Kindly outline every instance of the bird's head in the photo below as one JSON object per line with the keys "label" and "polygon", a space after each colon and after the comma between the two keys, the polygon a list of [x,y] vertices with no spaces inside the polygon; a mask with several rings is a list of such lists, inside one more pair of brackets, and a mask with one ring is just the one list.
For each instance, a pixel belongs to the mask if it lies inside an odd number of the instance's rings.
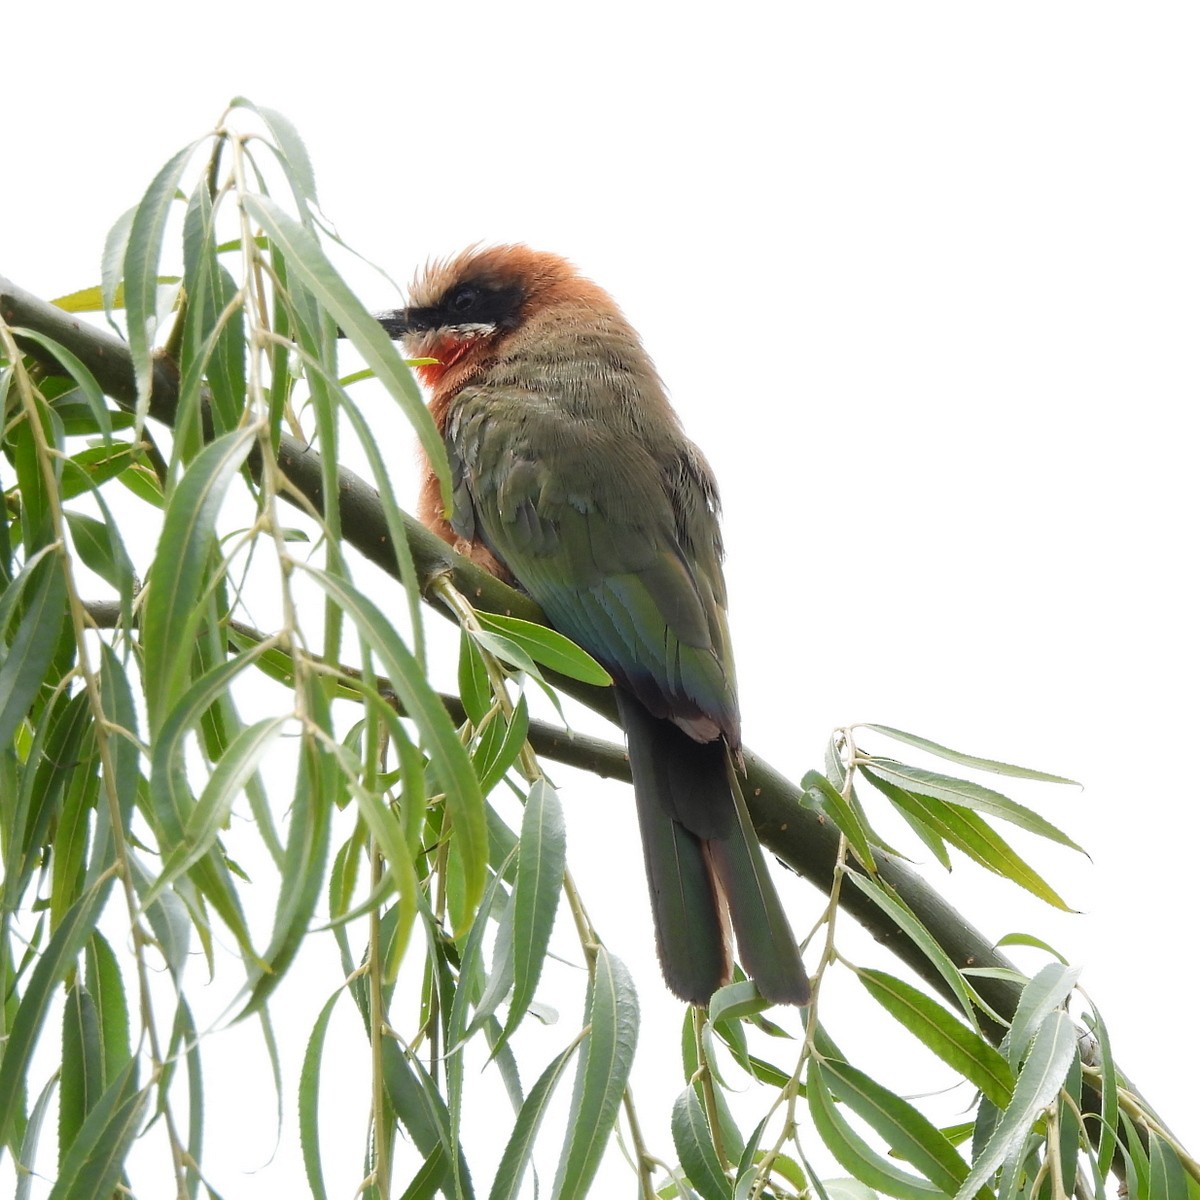
{"label": "bird's head", "polygon": [[479,248],[475,246],[449,259],[432,262],[418,273],[410,289],[408,307],[379,315],[380,322],[393,339],[400,339],[408,356],[438,360],[417,369],[426,385],[437,385],[451,368],[483,362],[508,338],[539,316],[582,305],[591,311],[616,311],[611,299],[601,289],[582,277],[571,263],[557,255],[533,250],[523,245],[504,245]]}

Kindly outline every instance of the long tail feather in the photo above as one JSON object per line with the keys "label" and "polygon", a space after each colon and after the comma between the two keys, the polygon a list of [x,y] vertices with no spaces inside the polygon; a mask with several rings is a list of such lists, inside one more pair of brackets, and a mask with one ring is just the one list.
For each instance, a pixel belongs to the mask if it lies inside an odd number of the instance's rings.
{"label": "long tail feather", "polygon": [[653,716],[634,698],[618,690],[618,705],[626,730],[660,962],[669,987],[684,1000],[705,1006],[715,990],[730,979],[731,961],[727,917],[732,920],[742,964],[765,997],[777,1003],[805,1004],[810,996],[807,977],[738,786],[729,752],[724,742],[698,743],[672,723]]}
{"label": "long tail feather", "polygon": [[810,987],[793,935],[772,881],[733,768],[727,757],[727,777],[737,818],[730,837],[709,842],[709,851],[720,886],[726,897],[735,934],[741,963],[764,997],[776,1003],[803,1005],[810,1001]]}
{"label": "long tail feather", "polygon": [[619,705],[626,730],[659,958],[665,980],[675,994],[693,1004],[706,1005],[715,990],[730,979],[731,966],[728,931],[703,840],[673,818],[671,759],[660,751],[658,726],[666,724],[648,713],[639,702],[618,691]]}

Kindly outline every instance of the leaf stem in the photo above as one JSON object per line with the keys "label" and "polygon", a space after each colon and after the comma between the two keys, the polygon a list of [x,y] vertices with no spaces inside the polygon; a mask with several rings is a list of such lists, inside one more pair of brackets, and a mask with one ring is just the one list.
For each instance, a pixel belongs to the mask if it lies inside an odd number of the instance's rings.
{"label": "leaf stem", "polygon": [[[384,1200],[390,1195],[390,1153],[391,1125],[386,1094],[383,1055],[385,1031],[385,1015],[383,995],[383,959],[381,941],[381,915],[378,906],[371,909],[369,920],[368,970],[372,1080],[372,1113],[374,1152],[373,1174],[377,1195]],[[372,841],[370,846],[371,880],[372,891],[378,889],[383,878],[384,862],[380,848]]]}

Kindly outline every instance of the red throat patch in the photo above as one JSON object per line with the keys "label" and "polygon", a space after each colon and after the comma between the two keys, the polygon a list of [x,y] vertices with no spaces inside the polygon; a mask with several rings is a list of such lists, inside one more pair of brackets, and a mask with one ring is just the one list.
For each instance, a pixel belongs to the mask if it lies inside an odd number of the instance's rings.
{"label": "red throat patch", "polygon": [[440,339],[428,350],[427,356],[437,359],[437,362],[419,366],[415,369],[423,384],[428,387],[433,387],[439,382],[446,371],[463,357],[479,338],[471,336],[462,338],[448,336]]}

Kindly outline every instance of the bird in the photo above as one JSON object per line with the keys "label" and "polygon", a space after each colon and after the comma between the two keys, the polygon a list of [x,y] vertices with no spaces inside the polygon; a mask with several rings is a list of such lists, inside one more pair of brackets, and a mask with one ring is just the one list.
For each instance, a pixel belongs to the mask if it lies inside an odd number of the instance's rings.
{"label": "bird", "polygon": [[430,360],[416,367],[450,461],[453,499],[447,515],[437,477],[426,460],[418,507],[418,518],[451,546],[537,601],[552,626],[592,654],[611,674],[626,736],[660,964],[667,987],[682,1000],[703,1007],[732,976],[731,924],[741,967],[768,1002],[804,1006],[811,998],[808,978],[741,792],[741,724],[728,620],[718,490],[709,463],[687,436],[642,341],[611,297],[562,256],[515,244],[471,247],[455,256],[427,262],[412,281],[406,307],[377,315],[386,332],[413,358]]}

